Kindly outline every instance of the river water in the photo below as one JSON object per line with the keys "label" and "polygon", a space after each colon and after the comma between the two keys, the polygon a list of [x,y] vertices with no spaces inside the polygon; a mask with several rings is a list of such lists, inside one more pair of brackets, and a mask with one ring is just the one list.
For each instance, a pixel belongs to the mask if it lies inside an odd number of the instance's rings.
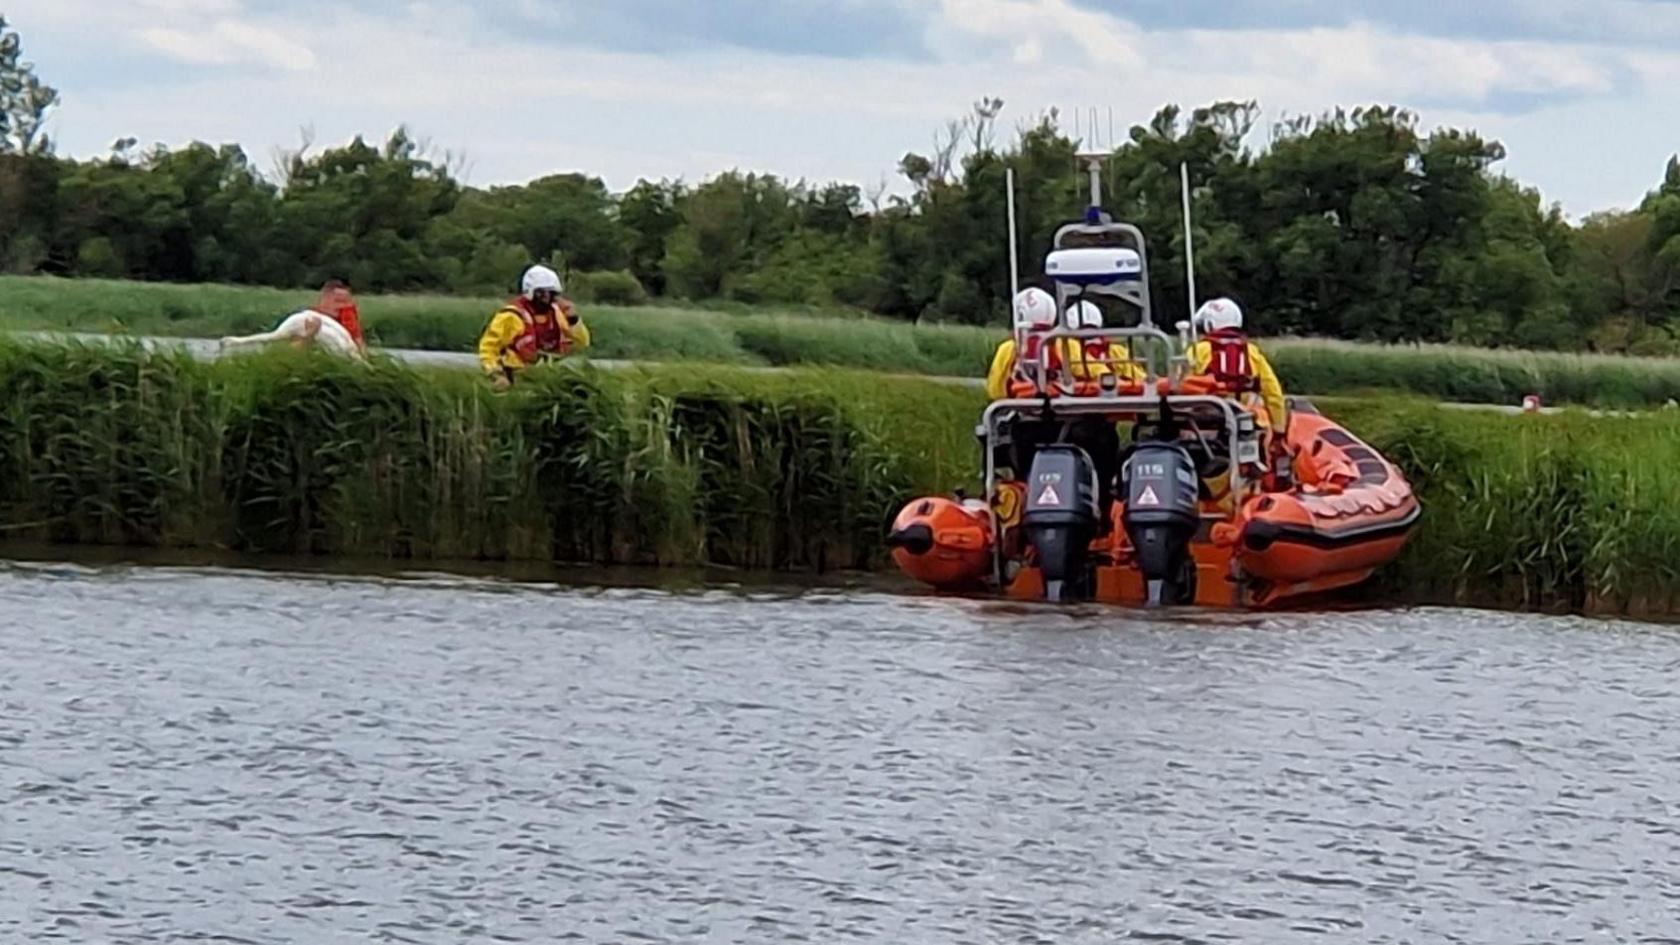
{"label": "river water", "polygon": [[1320,615],[1155,617],[1115,610],[1064,611],[843,590],[566,588],[442,576],[382,580],[190,568],[0,566],[0,940],[8,942],[1044,942],[1679,942],[1680,638],[1673,628],[1433,609]]}

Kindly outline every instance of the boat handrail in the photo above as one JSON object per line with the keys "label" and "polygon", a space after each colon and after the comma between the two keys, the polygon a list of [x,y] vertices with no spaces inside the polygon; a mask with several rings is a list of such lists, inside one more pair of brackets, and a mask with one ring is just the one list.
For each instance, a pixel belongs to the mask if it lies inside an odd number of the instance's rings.
{"label": "boat handrail", "polygon": [[1231,398],[1212,394],[1131,394],[1122,396],[1085,397],[1071,396],[1009,398],[993,401],[985,410],[976,434],[985,444],[985,483],[993,483],[996,472],[995,457],[992,452],[1000,420],[1005,414],[1032,416],[1047,414],[1054,416],[1143,416],[1159,411],[1163,403],[1175,412],[1193,414],[1199,410],[1216,413],[1221,420],[1232,463],[1231,486],[1234,493],[1241,494],[1246,486],[1240,466],[1242,426],[1239,417],[1252,412]]}
{"label": "boat handrail", "polygon": [[[1217,413],[1221,418],[1227,450],[1230,492],[1237,496],[1245,495],[1248,486],[1240,460],[1242,429],[1238,415],[1249,412],[1231,398],[1208,394],[1153,394],[1104,397],[1058,397],[1012,398],[996,400],[985,409],[976,432],[982,446],[985,490],[989,498],[997,482],[996,442],[1000,420],[1006,415],[1107,416],[1136,414],[1140,416],[1159,411],[1163,403],[1176,412],[1193,414],[1197,409]],[[1003,521],[994,519],[993,569],[995,579],[1001,582],[1004,568]],[[1030,471],[1017,469],[1016,475],[1025,476]]]}
{"label": "boat handrail", "polygon": [[[1101,386],[1101,376],[1124,377],[1134,375],[1134,369],[1141,369],[1149,385],[1162,377],[1172,378],[1175,385],[1183,378],[1183,372],[1176,370],[1176,363],[1184,359],[1177,354],[1174,339],[1158,328],[1141,325],[1119,328],[1073,329],[1060,327],[1039,335],[1041,342],[1036,358],[1028,363],[1028,374],[1037,390],[1071,390],[1082,384]],[[1086,378],[1075,377],[1073,368],[1066,357],[1055,358],[1060,361],[1059,368],[1052,365],[1053,355],[1065,347],[1061,342],[1072,342],[1079,345],[1079,364],[1085,366]],[[1086,342],[1108,342],[1102,352],[1094,358],[1086,347]],[[1112,353],[1118,345],[1125,357],[1115,358]],[[1165,374],[1157,368],[1165,367]]]}

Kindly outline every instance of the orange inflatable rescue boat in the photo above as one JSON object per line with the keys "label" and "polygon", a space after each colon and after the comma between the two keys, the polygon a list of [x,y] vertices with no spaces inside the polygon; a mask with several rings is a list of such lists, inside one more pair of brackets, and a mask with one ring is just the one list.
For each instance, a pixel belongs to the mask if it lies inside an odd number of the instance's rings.
{"label": "orange inflatable rescue boat", "polygon": [[[1054,467],[1080,469],[1090,462],[1079,452],[1049,445],[1039,452],[1047,458],[1024,483],[1007,477],[995,483],[992,502],[931,496],[908,504],[894,522],[889,540],[896,563],[908,575],[938,590],[973,593],[996,587],[1015,599],[1092,600],[1128,604],[1190,604],[1215,607],[1266,607],[1360,583],[1400,553],[1420,516],[1420,508],[1403,475],[1375,451],[1301,400],[1294,400],[1285,446],[1292,472],[1250,484],[1241,500],[1211,496],[1204,482],[1183,485],[1184,513],[1153,512],[1162,522],[1142,522],[1196,465],[1192,450],[1136,451],[1126,466],[1133,478],[1127,501],[1114,501],[1104,524],[1094,484],[1072,483]],[[1067,542],[1078,542],[1083,555],[1073,555]],[[1083,504],[1083,509],[1064,511],[1064,502]],[[1172,470],[1156,469],[1164,453]]]}
{"label": "orange inflatable rescue boat", "polygon": [[[1223,607],[1268,607],[1362,582],[1401,552],[1420,516],[1420,507],[1403,474],[1375,450],[1298,398],[1275,431],[1259,399],[1242,389],[1188,373],[1189,326],[1181,322],[1176,339],[1153,326],[1141,232],[1094,215],[1062,229],[1047,265],[1064,312],[1082,300],[1129,307],[1138,313],[1129,326],[1096,330],[1057,328],[1041,338],[1038,362],[1020,365],[1009,396],[988,406],[976,431],[983,447],[986,499],[930,497],[912,501],[897,517],[888,536],[894,558],[904,573],[931,587],[952,592],[999,592],[1016,599]],[[1053,355],[1070,343],[1086,350],[1117,352],[1101,370],[1073,373]],[[1132,247],[1092,246],[1120,237]]]}

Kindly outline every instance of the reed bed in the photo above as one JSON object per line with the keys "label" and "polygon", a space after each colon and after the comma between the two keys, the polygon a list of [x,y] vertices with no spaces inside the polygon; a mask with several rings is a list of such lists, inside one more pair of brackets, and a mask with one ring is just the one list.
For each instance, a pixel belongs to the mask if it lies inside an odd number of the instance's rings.
{"label": "reed bed", "polygon": [[543,560],[825,570],[879,564],[883,523],[891,509],[955,474],[957,450],[938,437],[920,444],[871,413],[871,407],[920,402],[949,417],[973,394],[914,379],[840,381],[816,371],[756,376],[726,369],[607,372],[571,366],[537,370],[509,396],[492,395],[478,378],[455,371],[417,371],[387,360],[365,368],[317,355],[283,351],[213,363],[127,346],[48,345],[0,343],[0,536],[38,541],[419,559]]}
{"label": "reed bed", "polygon": [[[571,365],[538,369],[509,395],[493,395],[470,373],[416,370],[384,359],[367,368],[290,350],[210,363],[134,347],[0,343],[0,538],[53,542],[423,559],[470,559],[725,566],[801,571],[878,567],[888,518],[910,497],[976,485],[978,392],[930,382],[827,368],[760,374],[727,367],[655,366],[612,372]],[[1672,614],[1680,601],[1680,417],[1667,411],[1604,419],[1577,412],[1537,417],[1443,410],[1426,401],[1386,398],[1322,398],[1319,405],[1402,466],[1422,497],[1426,516],[1406,554],[1371,586],[1380,598],[1603,613]]]}
{"label": "reed bed", "polygon": [[1424,502],[1424,518],[1404,556],[1373,587],[1379,595],[1438,602],[1571,612],[1647,615],[1675,614],[1680,599],[1680,419],[1667,413],[1603,418],[1577,412],[1540,416],[1444,411],[1428,403],[1348,399],[1320,405],[1403,468]]}

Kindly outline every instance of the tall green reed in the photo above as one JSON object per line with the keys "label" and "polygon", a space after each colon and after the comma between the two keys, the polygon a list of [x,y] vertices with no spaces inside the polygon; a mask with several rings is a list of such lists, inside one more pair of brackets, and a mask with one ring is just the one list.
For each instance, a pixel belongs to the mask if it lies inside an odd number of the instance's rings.
{"label": "tall green reed", "polygon": [[[209,364],[139,348],[0,343],[0,538],[422,559],[464,558],[823,569],[883,565],[883,532],[889,516],[912,497],[973,483],[977,454],[971,431],[983,401],[975,392],[927,382],[832,370],[755,374],[727,368],[665,367],[613,372],[569,365],[535,370],[509,394],[496,395],[469,373],[414,370],[389,361],[361,367],[314,354],[279,352]],[[1514,416],[1443,410],[1424,401],[1384,398],[1325,400],[1320,406],[1403,467],[1422,499],[1426,516],[1406,552],[1375,584],[1376,593],[1418,600],[1614,613],[1672,613],[1680,576],[1680,418],[1663,412],[1630,417]]]}
{"label": "tall green reed", "polygon": [[1329,411],[1403,468],[1422,500],[1425,515],[1406,553],[1377,585],[1379,592],[1401,594],[1423,600],[1567,611],[1645,614],[1673,612],[1680,545],[1680,419],[1662,413],[1628,417],[1594,417],[1580,411],[1557,416],[1515,416],[1444,411],[1422,402],[1349,401],[1339,402]]}
{"label": "tall green reed", "polygon": [[492,395],[480,379],[457,371],[417,371],[387,360],[359,366],[312,353],[279,351],[207,364],[140,348],[0,344],[0,536],[74,542],[223,547],[238,551],[362,555],[399,559],[470,558],[814,568],[857,566],[880,560],[880,525],[892,504],[918,486],[873,426],[798,372],[772,379],[725,371],[705,379],[690,371],[612,372],[569,366],[533,370],[509,395]]}
{"label": "tall green reed", "polygon": [[135,346],[114,348],[74,346],[35,348],[0,343],[0,536],[53,540],[88,540],[111,544],[188,545],[201,543],[214,533],[215,521],[204,518],[204,496],[218,475],[216,458],[200,448],[219,434],[223,404],[217,392],[204,383],[201,367],[182,356],[148,354]]}

